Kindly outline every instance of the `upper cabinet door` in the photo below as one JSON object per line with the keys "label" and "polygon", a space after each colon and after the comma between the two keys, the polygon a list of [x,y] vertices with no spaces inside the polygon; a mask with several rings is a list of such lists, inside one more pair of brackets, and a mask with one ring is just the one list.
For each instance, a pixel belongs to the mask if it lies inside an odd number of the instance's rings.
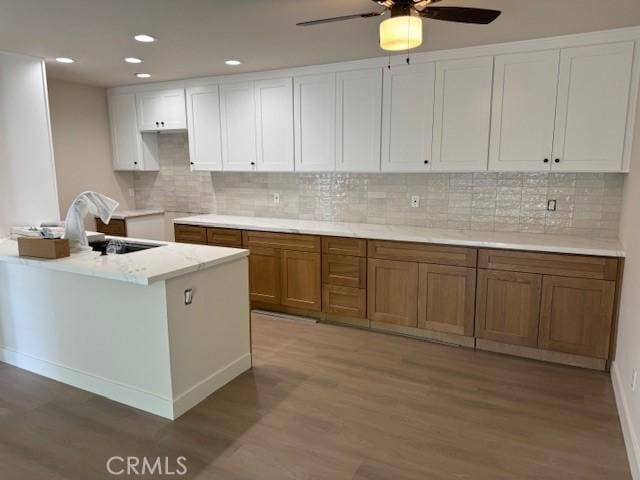
{"label": "upper cabinet door", "polygon": [[113,164],[114,170],[137,170],[141,168],[139,162],[142,156],[140,134],[138,130],[136,111],[136,102],[134,94],[117,94],[108,96],[108,102],[112,144]]}
{"label": "upper cabinet door", "polygon": [[256,118],[254,94],[254,87],[252,82],[225,84],[220,86],[220,95],[221,127],[223,170],[228,171],[251,171],[256,169],[256,133],[255,122]]}
{"label": "upper cabinet door", "polygon": [[222,164],[220,110],[219,93],[217,84],[210,86],[191,88],[187,92],[188,130],[191,170],[222,171]]}
{"label": "upper cabinet door", "polygon": [[380,172],[380,146],[382,103],[382,70],[377,68],[357,71],[341,72],[336,75],[337,84],[336,131],[336,170],[340,171],[361,172]]}
{"label": "upper cabinet door", "polygon": [[261,171],[277,171],[294,172],[293,108],[292,78],[279,79],[255,82],[255,101],[257,148],[257,169]]}
{"label": "upper cabinet door", "polygon": [[435,66],[431,63],[396,66],[384,70],[383,87],[383,104],[381,170],[387,172],[424,172],[430,169],[432,142],[435,72]]}
{"label": "upper cabinet door", "polygon": [[633,41],[611,44],[563,49],[561,53],[557,114],[554,140],[552,169],[562,171],[621,171],[629,104],[634,45]]}
{"label": "upper cabinet door", "polygon": [[556,106],[559,63],[560,54],[558,50],[549,51],[495,56],[495,67],[489,165],[491,171],[531,171],[550,170],[551,162]]}
{"label": "upper cabinet door", "polygon": [[294,114],[295,148],[295,170],[300,171],[335,171],[335,131],[336,78],[335,74],[321,74],[294,78]]}
{"label": "upper cabinet door", "polygon": [[493,67],[493,57],[481,57],[477,58],[438,62],[436,66],[436,77],[433,138],[433,170],[446,171],[483,171],[487,169],[490,125]]}
{"label": "upper cabinet door", "polygon": [[183,89],[143,92],[136,95],[138,108],[139,130],[144,131],[178,130],[187,128],[185,105],[185,94]]}

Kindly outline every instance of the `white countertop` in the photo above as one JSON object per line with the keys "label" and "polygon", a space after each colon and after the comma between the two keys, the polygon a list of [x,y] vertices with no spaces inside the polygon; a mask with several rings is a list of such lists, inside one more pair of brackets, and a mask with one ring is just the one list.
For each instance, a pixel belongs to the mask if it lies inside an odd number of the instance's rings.
{"label": "white countertop", "polygon": [[588,239],[577,237],[537,234],[436,229],[422,227],[338,222],[312,221],[288,219],[207,214],[174,219],[174,223],[226,228],[333,236],[339,236],[371,239],[416,242],[488,248],[510,249],[534,251],[620,257],[624,257],[625,253],[621,244],[617,239]]}
{"label": "white countertop", "polygon": [[159,215],[164,214],[164,210],[154,209],[147,209],[145,210],[126,210],[118,211],[114,212],[111,218],[114,219],[124,219],[138,217],[154,215]]}
{"label": "white countertop", "polygon": [[101,256],[96,252],[73,254],[69,257],[51,260],[18,256],[17,242],[9,239],[0,239],[0,262],[27,265],[33,267],[72,273],[142,285],[147,285],[242,258],[248,255],[248,250],[229,248],[129,239],[145,243],[157,243],[163,246],[129,254]]}

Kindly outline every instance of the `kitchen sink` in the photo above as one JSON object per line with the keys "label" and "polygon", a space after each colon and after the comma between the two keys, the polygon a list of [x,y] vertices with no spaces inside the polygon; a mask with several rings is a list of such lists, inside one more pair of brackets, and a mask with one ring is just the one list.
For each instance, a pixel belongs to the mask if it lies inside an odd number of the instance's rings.
{"label": "kitchen sink", "polygon": [[89,242],[89,244],[94,251],[101,252],[102,255],[113,254],[127,254],[163,246],[163,244],[155,244],[114,239],[102,240],[93,242]]}

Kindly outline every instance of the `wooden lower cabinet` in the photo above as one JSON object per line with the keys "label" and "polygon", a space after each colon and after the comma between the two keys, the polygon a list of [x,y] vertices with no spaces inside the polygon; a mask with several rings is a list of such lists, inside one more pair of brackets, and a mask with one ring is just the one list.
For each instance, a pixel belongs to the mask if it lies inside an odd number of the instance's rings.
{"label": "wooden lower cabinet", "polygon": [[446,333],[468,336],[473,336],[476,286],[476,268],[471,268],[443,265],[419,264],[418,324],[419,328]]}
{"label": "wooden lower cabinet", "polygon": [[281,259],[280,250],[269,248],[256,248],[250,249],[249,265],[250,300],[256,302],[275,305],[279,305],[281,301]]}
{"label": "wooden lower cabinet", "polygon": [[517,272],[488,270],[478,269],[476,315],[476,326],[475,333],[476,337],[504,343],[532,347],[536,347],[538,343],[538,329],[540,314],[540,304],[542,284],[542,275]]}
{"label": "wooden lower cabinet", "polygon": [[542,296],[538,347],[544,349],[604,359],[608,358],[615,294],[615,282],[610,281],[552,276],[544,276],[542,286]]}
{"label": "wooden lower cabinet", "polygon": [[295,251],[281,250],[281,304],[290,307],[313,311],[321,311],[322,302],[321,281],[321,257],[319,253],[314,253]]}
{"label": "wooden lower cabinet", "polygon": [[412,327],[417,327],[418,305],[418,263],[368,258],[367,297],[367,309],[369,320],[374,321]]}
{"label": "wooden lower cabinet", "polygon": [[96,218],[96,231],[105,235],[127,237],[127,231],[126,224],[125,220],[119,219],[113,219],[107,224],[103,223],[99,218]]}
{"label": "wooden lower cabinet", "polygon": [[323,311],[330,314],[341,316],[366,319],[366,290],[357,288],[334,285],[323,285]]}

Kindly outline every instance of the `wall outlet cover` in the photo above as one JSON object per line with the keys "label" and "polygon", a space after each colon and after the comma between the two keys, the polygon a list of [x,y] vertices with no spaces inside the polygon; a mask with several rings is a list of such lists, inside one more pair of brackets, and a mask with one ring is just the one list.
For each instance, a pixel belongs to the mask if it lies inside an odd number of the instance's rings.
{"label": "wall outlet cover", "polygon": [[414,208],[419,208],[420,204],[420,197],[416,195],[412,195],[414,196],[411,196],[411,207]]}
{"label": "wall outlet cover", "polygon": [[552,200],[548,200],[547,209],[549,211],[556,211],[557,203],[558,202],[554,199],[550,199]]}
{"label": "wall outlet cover", "polygon": [[280,202],[280,197],[279,193],[273,193],[272,195],[273,203],[275,204],[279,204]]}

